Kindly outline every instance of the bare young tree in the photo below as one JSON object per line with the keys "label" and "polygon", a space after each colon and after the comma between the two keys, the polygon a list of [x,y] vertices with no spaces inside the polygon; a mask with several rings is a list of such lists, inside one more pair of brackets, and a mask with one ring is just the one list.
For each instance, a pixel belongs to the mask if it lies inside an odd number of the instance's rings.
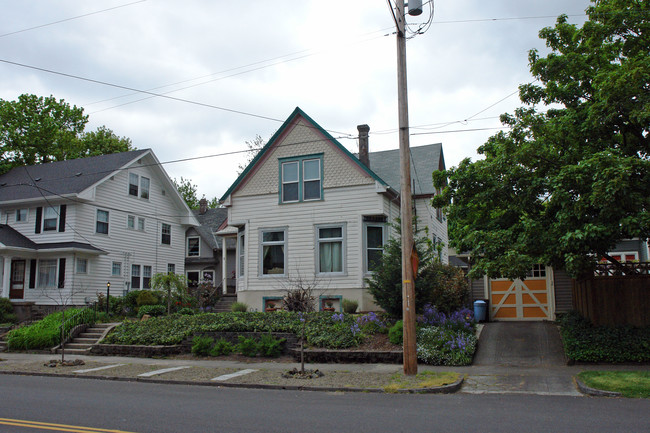
{"label": "bare young tree", "polygon": [[238,165],[237,175],[240,175],[247,167],[257,155],[264,146],[265,145],[265,141],[260,135],[256,135],[254,139],[249,141],[245,141],[246,146],[247,144],[248,150],[246,151],[245,158],[246,158],[244,163]]}
{"label": "bare young tree", "polygon": [[80,286],[76,287],[59,287],[58,285],[55,287],[44,287],[40,289],[41,296],[51,300],[59,307],[61,307],[62,314],[61,318],[60,333],[61,364],[65,363],[65,332],[66,310],[68,306],[72,306],[75,296],[86,292],[85,288]]}

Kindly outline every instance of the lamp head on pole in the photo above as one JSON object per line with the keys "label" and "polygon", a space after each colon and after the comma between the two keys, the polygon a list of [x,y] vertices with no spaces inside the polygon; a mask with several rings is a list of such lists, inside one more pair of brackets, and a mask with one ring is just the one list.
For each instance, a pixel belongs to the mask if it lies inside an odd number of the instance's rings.
{"label": "lamp head on pole", "polygon": [[417,16],[421,15],[423,11],[422,8],[422,0],[408,0],[407,7],[408,5],[408,14],[412,16]]}

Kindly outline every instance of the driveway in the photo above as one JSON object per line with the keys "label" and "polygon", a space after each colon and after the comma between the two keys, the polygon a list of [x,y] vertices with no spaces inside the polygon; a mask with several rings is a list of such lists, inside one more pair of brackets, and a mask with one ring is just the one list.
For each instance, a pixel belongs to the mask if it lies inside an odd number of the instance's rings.
{"label": "driveway", "polygon": [[581,395],[577,389],[573,380],[575,370],[567,366],[558,329],[553,322],[491,322],[485,324],[480,335],[479,342],[473,365],[469,370],[462,391],[469,393],[517,393],[551,395]]}

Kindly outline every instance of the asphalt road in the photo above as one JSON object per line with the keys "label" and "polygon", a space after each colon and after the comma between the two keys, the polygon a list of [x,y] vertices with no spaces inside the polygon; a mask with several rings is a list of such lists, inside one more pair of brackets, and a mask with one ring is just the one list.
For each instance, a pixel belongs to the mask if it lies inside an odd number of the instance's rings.
{"label": "asphalt road", "polygon": [[[132,432],[248,432],[395,432],[645,432],[650,431],[650,401],[638,399],[502,394],[402,395],[277,391],[124,382],[66,378],[0,375],[0,432],[13,432],[91,431],[87,428],[118,430]],[[12,419],[86,427],[77,429],[48,425],[37,427],[21,426]]]}

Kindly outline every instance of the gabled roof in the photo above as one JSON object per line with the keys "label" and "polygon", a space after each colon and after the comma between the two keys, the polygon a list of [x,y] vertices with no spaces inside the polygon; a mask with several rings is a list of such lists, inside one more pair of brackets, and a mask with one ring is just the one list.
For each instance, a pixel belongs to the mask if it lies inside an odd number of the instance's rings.
{"label": "gabled roof", "polygon": [[[410,147],[411,160],[412,195],[431,195],[435,194],[435,189],[432,182],[432,171],[445,169],[444,160],[441,143],[414,147]],[[374,152],[369,153],[370,168],[389,184],[393,188],[400,192],[400,158],[399,149]]]}
{"label": "gabled roof", "polygon": [[349,157],[352,162],[357,165],[370,176],[385,186],[390,186],[375,173],[359,161],[357,157],[352,154],[325,130],[297,106],[292,113],[245,169],[221,198],[219,202],[222,202],[241,185],[255,166],[276,143],[286,129],[296,121],[298,117],[301,117],[311,124],[314,129],[325,137],[332,145],[336,147],[344,154]]}
{"label": "gabled roof", "polygon": [[7,202],[34,199],[44,197],[74,195],[82,192],[123,167],[151,152],[150,148],[125,152],[27,166],[17,167],[0,176],[0,202]]}
{"label": "gabled roof", "polygon": [[220,244],[214,234],[222,223],[227,219],[227,214],[228,212],[226,208],[213,208],[205,210],[207,211],[202,215],[198,209],[193,209],[192,211],[199,222],[201,226],[194,227],[195,230],[204,241],[209,244],[212,249],[217,249],[221,248]]}

